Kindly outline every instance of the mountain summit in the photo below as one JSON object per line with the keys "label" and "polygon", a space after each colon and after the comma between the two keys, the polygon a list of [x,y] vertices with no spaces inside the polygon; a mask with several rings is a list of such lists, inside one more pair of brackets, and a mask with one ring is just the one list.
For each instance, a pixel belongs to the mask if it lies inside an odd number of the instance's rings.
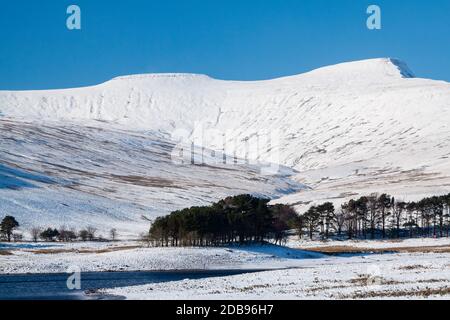
{"label": "mountain summit", "polygon": [[381,58],[379,59],[374,59],[343,63],[314,70],[309,73],[310,76],[328,76],[329,78],[365,81],[375,81],[377,82],[391,78],[414,78],[414,75],[405,62],[397,59],[387,58]]}

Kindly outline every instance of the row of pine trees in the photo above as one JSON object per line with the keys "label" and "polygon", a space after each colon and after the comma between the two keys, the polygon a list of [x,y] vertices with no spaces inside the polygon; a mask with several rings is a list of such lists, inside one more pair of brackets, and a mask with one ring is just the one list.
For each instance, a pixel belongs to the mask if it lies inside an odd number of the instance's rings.
{"label": "row of pine trees", "polygon": [[[450,229],[450,195],[428,197],[416,202],[407,202],[398,200],[387,194],[373,194],[346,202],[337,208],[330,202],[312,206],[304,213],[300,215],[291,207],[286,205],[269,205],[270,200],[258,198],[250,195],[241,195],[224,199],[210,206],[194,207],[173,212],[169,215],[157,218],[152,225],[146,240],[156,246],[219,246],[237,243],[260,242],[268,241],[282,244],[294,230],[300,238],[307,236],[310,239],[320,239],[324,240],[332,238],[349,239],[376,239],[418,237],[449,237]],[[59,230],[53,229],[41,230],[34,227],[31,232],[34,242],[40,237],[47,241],[73,241],[79,237],[84,240],[93,240],[96,229],[91,227],[78,233],[63,228]],[[10,241],[14,235],[14,231],[19,225],[14,217],[8,216],[0,222],[0,238]],[[111,239],[116,239],[116,230],[111,229]]]}
{"label": "row of pine trees", "polygon": [[250,195],[240,195],[233,197],[229,197],[210,206],[194,207],[174,212],[167,216],[157,218],[152,225],[149,234],[149,241],[156,246],[217,246],[238,243],[272,241],[278,244],[285,239],[287,231],[295,227],[298,216],[291,207],[284,205],[268,206],[270,200],[257,198]]}
{"label": "row of pine trees", "polygon": [[327,239],[331,236],[345,236],[350,239],[357,238],[362,239],[416,237],[448,237],[450,226],[450,195],[428,197],[416,202],[399,201],[387,194],[372,194],[372,195],[350,200],[336,209],[333,204],[328,202],[317,206],[313,206],[302,216],[298,227],[300,236],[303,234],[302,230],[307,229],[308,236],[312,239],[318,233],[322,239]]}
{"label": "row of pine trees", "polygon": [[229,197],[210,206],[187,208],[156,219],[150,229],[148,240],[155,246],[217,246],[237,243],[260,242],[268,241],[281,244],[294,230],[300,238],[307,236],[311,239],[320,239],[324,240],[332,238],[349,239],[376,239],[418,237],[448,237],[450,230],[450,195],[425,198],[417,202],[399,201],[387,194],[373,194],[348,201],[337,208],[330,202],[312,206],[304,213],[300,215],[291,207],[284,205],[269,206],[269,199],[262,199],[247,195]]}

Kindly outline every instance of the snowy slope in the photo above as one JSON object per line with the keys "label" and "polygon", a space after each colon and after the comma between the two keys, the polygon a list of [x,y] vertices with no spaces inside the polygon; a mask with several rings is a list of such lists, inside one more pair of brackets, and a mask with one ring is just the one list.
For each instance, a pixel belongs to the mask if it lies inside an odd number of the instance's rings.
{"label": "snowy slope", "polygon": [[[141,167],[160,172],[153,160],[143,163],[142,144],[150,144],[156,137],[170,144],[181,130],[186,130],[194,144],[221,152],[226,147],[225,153],[244,159],[274,162],[296,170],[295,181],[308,185],[310,189],[284,196],[280,201],[298,204],[299,208],[314,201],[332,200],[339,202],[351,195],[386,190],[400,197],[408,198],[450,191],[450,83],[416,78],[403,62],[393,59],[375,59],[330,66],[300,75],[265,81],[247,82],[214,80],[206,76],[186,74],[156,74],[121,77],[93,87],[65,90],[14,92],[0,90],[0,111],[3,126],[12,121],[18,130],[9,137],[3,127],[1,144],[2,163],[7,160],[11,168],[21,156],[38,175],[46,168],[33,167],[37,158],[53,157],[52,162],[66,163],[77,161],[79,166],[99,166],[105,176],[116,163],[104,167],[105,157],[117,156],[121,163],[119,175],[142,175]],[[68,148],[59,150],[55,145],[61,138],[39,130],[43,122],[47,131],[69,126],[69,130],[89,136],[91,154]],[[248,184],[247,170],[257,170],[258,163],[242,171],[232,188],[245,182],[245,189],[280,196],[298,188],[282,177],[256,187]],[[208,200],[216,199],[226,193],[207,189],[193,191],[191,187],[182,197],[204,199],[206,192]],[[109,153],[101,141],[112,139],[122,141],[136,135],[148,135],[137,143],[119,145]],[[147,203],[147,196],[118,187],[119,198],[129,202],[131,193],[136,204]],[[184,168],[174,169],[173,163],[167,171],[161,172],[160,179],[173,170],[175,178],[183,174],[195,180],[199,175]],[[85,140],[69,133],[63,137],[69,145],[85,150]],[[162,203],[158,198],[168,195],[163,188],[159,188],[152,199],[157,207]],[[36,127],[30,132],[20,132],[21,121]],[[26,152],[13,152],[17,146],[25,146],[34,156]],[[207,133],[201,142],[196,132],[201,127]],[[204,180],[215,179],[209,172],[202,172]],[[111,177],[102,176],[102,181],[110,187]],[[48,178],[59,177],[58,170],[54,168]],[[39,131],[39,142],[22,139],[36,136]],[[91,132],[101,127],[104,135]],[[99,188],[97,179],[89,188]],[[5,190],[0,188],[0,196],[4,197]],[[183,203],[175,201],[173,208]],[[16,198],[24,197],[15,192]],[[105,149],[95,150],[98,145]],[[134,188],[136,183],[128,181]]]}
{"label": "snowy slope", "polygon": [[192,165],[188,162],[182,165],[172,160],[171,153],[174,143],[155,133],[147,132],[124,131],[99,123],[94,126],[87,125],[83,126],[68,123],[20,122],[0,119],[0,215],[9,214],[16,216],[25,230],[32,226],[55,227],[63,226],[81,228],[91,225],[97,227],[103,236],[107,236],[109,228],[116,227],[121,236],[134,237],[148,229],[149,223],[141,217],[153,218],[187,206],[208,204],[226,196],[244,193],[252,193],[267,197],[277,197],[301,189],[301,185],[288,179],[289,169],[277,176],[262,176],[257,166],[244,164],[232,165],[217,164],[213,165]]}
{"label": "snowy slope", "polygon": [[[369,157],[373,158],[394,151],[402,151],[401,141],[407,139],[412,143],[405,144],[407,150],[417,142],[422,146],[431,135],[438,143],[448,136],[450,83],[411,78],[412,72],[400,61],[389,59],[377,59],[343,64],[320,69],[302,75],[267,81],[251,82],[219,81],[200,75],[178,74],[162,74],[121,77],[94,87],[66,90],[27,92],[0,92],[0,110],[5,117],[32,119],[79,120],[95,119],[124,125],[130,129],[159,130],[170,133],[179,128],[193,130],[197,122],[227,134],[228,141],[238,138],[240,155],[245,156],[244,139],[255,133],[262,135],[275,130],[282,130],[282,144],[275,146],[280,152],[280,162],[300,170],[317,169]],[[207,147],[222,148],[220,135],[209,139]]]}

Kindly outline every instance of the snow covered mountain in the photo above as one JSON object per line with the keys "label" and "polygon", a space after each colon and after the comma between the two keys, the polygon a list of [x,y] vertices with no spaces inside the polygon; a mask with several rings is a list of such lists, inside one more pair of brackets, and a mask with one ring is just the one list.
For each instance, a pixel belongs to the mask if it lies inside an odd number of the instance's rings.
{"label": "snow covered mountain", "polygon": [[[180,74],[155,74],[120,77],[96,86],[76,89],[41,91],[0,91],[0,212],[17,213],[30,225],[40,217],[68,224],[96,217],[105,224],[123,219],[123,225],[136,226],[141,214],[158,215],[179,207],[216,200],[224,195],[245,192],[258,193],[282,198],[277,201],[295,203],[300,208],[316,201],[332,200],[338,202],[356,194],[384,191],[406,198],[450,192],[450,83],[416,78],[404,63],[394,59],[375,59],[346,63],[322,68],[300,75],[272,80],[248,82],[216,80],[202,75]],[[192,142],[197,147],[192,151],[194,157],[216,157],[222,152],[241,161],[224,164],[214,159],[215,166],[197,165],[176,165],[168,156],[176,144],[175,139],[179,132],[186,132],[188,145]],[[259,169],[268,163],[283,165],[277,175],[263,175]],[[204,134],[199,140],[198,129]]]}

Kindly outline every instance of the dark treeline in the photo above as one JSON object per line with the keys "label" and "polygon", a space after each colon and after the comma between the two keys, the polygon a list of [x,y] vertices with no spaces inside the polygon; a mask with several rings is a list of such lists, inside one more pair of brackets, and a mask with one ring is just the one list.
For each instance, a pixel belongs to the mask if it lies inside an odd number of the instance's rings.
{"label": "dark treeline", "polygon": [[[57,228],[49,227],[45,229],[38,227],[32,227],[29,231],[30,238],[33,242],[37,242],[40,240],[47,242],[57,242],[92,241],[107,241],[101,236],[96,236],[97,229],[91,225],[78,231],[74,228],[67,228],[64,226]],[[22,232],[18,231],[19,224],[14,216],[5,216],[0,223],[0,241],[17,242],[23,241],[24,237]],[[114,241],[117,239],[118,234],[116,229],[112,228],[109,233],[109,240]]]}
{"label": "dark treeline", "polygon": [[[306,236],[311,239],[318,238],[325,240],[330,238],[351,239],[376,239],[418,237],[450,237],[450,195],[428,197],[416,202],[405,202],[385,194],[373,194],[348,201],[337,208],[329,202],[311,207],[301,215],[288,205],[268,205],[270,200],[257,198],[250,195],[230,197],[208,206],[187,208],[156,219],[144,239],[156,246],[218,246],[236,243],[259,242],[267,241],[281,244],[294,229],[300,238]],[[31,228],[30,233],[32,240],[56,241],[67,242],[79,240],[84,241],[104,240],[100,237],[96,237],[97,228],[89,227],[79,231],[62,227],[58,229]],[[17,231],[19,224],[13,216],[5,216],[0,223],[0,241],[22,241],[22,234]],[[117,237],[117,231],[113,228],[110,232],[110,238],[114,241]]]}
{"label": "dark treeline", "polygon": [[261,199],[248,195],[229,197],[210,206],[187,208],[156,219],[152,224],[147,241],[156,246],[217,246],[237,243],[258,242],[268,241],[281,244],[293,229],[301,237],[327,239],[334,237],[352,239],[367,239],[421,237],[448,237],[450,230],[450,195],[430,197],[417,202],[409,202],[399,201],[387,194],[373,194],[371,195],[353,199],[341,205],[338,209],[330,202],[310,207],[305,214],[299,215],[291,207],[284,205],[268,206],[269,199]]}
{"label": "dark treeline", "polygon": [[272,241],[279,244],[285,239],[287,232],[295,227],[299,218],[295,211],[288,206],[282,205],[268,206],[269,199],[261,199],[248,195],[241,195],[233,197],[229,197],[210,206],[194,207],[174,212],[167,216],[158,218],[152,224],[149,235],[149,241],[155,246],[217,246],[235,243]]}
{"label": "dark treeline", "polygon": [[307,230],[308,236],[312,239],[315,234],[319,234],[322,239],[327,239],[331,236],[345,236],[350,239],[356,238],[363,239],[416,237],[448,237],[450,226],[450,195],[425,198],[417,202],[411,202],[399,201],[387,194],[374,194],[357,199],[353,199],[341,206],[336,210],[331,202],[316,206],[312,206],[300,219],[299,233],[301,237],[303,230]]}

